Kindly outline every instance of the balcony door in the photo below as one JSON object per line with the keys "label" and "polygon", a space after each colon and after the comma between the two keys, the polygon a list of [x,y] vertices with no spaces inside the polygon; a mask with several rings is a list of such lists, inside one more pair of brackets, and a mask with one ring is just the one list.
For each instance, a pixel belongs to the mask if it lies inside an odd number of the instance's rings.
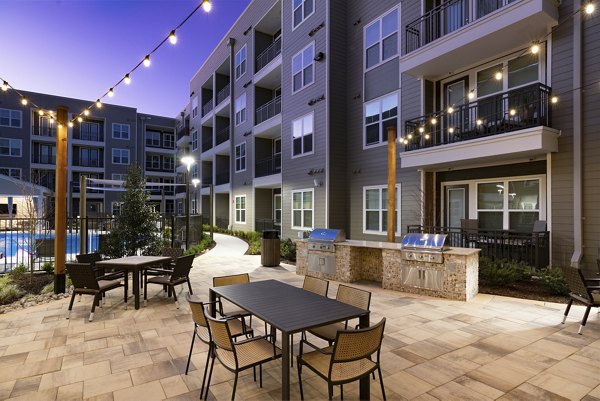
{"label": "balcony door", "polygon": [[[448,137],[448,142],[452,142],[454,135],[464,131],[467,128],[469,120],[468,115],[468,108],[463,106],[467,103],[468,79],[468,75],[457,80],[443,84],[443,99],[442,110],[445,110],[445,116],[444,127],[446,134]],[[452,113],[448,112],[450,107],[452,107]]]}
{"label": "balcony door", "polygon": [[467,218],[468,214],[468,185],[454,185],[445,187],[445,201],[446,219],[445,223],[447,227],[454,228],[460,230],[461,224],[461,219]]}

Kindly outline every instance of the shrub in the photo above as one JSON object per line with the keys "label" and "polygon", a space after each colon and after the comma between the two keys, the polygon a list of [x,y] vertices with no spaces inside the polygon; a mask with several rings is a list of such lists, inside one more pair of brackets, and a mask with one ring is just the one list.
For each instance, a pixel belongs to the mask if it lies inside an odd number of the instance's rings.
{"label": "shrub", "polygon": [[[46,294],[53,293],[54,291],[54,282],[50,282],[41,289],[40,294]],[[67,290],[72,286],[72,282],[69,276],[67,276],[66,279],[65,287]]]}
{"label": "shrub", "polygon": [[261,242],[259,237],[258,239],[256,239],[248,240],[249,247],[247,253],[251,255],[260,255],[261,253]]}
{"label": "shrub", "polygon": [[4,275],[6,276],[0,277],[0,304],[8,304],[17,300],[26,293],[24,291],[20,290],[15,284],[11,282],[11,279],[9,275]]}
{"label": "shrub", "polygon": [[210,247],[213,242],[208,235],[203,235],[201,241],[195,245],[184,251],[185,256],[186,255],[193,254],[199,254],[203,252]]}
{"label": "shrub", "polygon": [[500,286],[507,285],[531,278],[531,267],[524,262],[510,261],[503,259],[497,259],[493,260],[482,256],[479,261],[479,278],[481,283],[493,286]]}
{"label": "shrub", "polygon": [[289,238],[288,238],[280,242],[280,255],[285,259],[291,261],[296,261],[296,244]]}
{"label": "shrub", "polygon": [[48,261],[42,265],[42,270],[46,272],[46,273],[53,274],[54,272],[54,267],[52,262]]}
{"label": "shrub", "polygon": [[540,280],[544,285],[552,294],[559,295],[568,295],[570,291],[568,286],[565,280],[561,269],[557,267],[548,267],[541,270],[539,274]]}
{"label": "shrub", "polygon": [[20,276],[26,274],[28,271],[27,267],[23,264],[21,264],[16,267],[15,267],[8,273],[10,277],[11,276],[15,277]]}

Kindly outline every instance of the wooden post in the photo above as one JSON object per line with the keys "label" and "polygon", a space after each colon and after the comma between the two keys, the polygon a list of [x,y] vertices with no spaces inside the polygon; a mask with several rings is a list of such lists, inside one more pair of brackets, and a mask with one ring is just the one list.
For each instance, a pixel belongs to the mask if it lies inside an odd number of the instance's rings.
{"label": "wooden post", "polygon": [[54,289],[55,293],[64,293],[66,280],[65,268],[66,250],[66,224],[67,220],[66,211],[67,177],[67,154],[68,144],[67,140],[68,122],[68,109],[60,105],[57,109],[56,148],[56,166],[55,189],[55,230],[54,253]]}
{"label": "wooden post", "polygon": [[396,230],[396,218],[395,220],[396,210],[396,128],[392,127],[388,127],[387,133],[388,135],[388,180],[387,203],[387,242],[395,242]]}
{"label": "wooden post", "polygon": [[87,251],[87,230],[88,226],[87,221],[87,175],[80,175],[80,195],[79,210],[80,246],[80,253],[83,254],[89,253]]}

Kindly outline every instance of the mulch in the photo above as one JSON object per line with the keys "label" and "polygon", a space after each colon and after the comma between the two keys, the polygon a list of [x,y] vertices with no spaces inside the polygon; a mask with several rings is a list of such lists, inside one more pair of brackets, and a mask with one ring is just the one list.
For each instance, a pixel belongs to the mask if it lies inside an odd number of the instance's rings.
{"label": "mulch", "polygon": [[568,296],[557,295],[553,294],[539,281],[532,279],[518,282],[510,285],[498,286],[489,286],[482,283],[479,284],[479,292],[487,294],[496,295],[525,299],[530,299],[558,303],[562,303],[566,304],[569,300]]}
{"label": "mulch", "polygon": [[13,275],[10,280],[21,289],[28,293],[35,294],[39,294],[42,288],[48,284],[53,281],[53,274],[36,274],[32,275],[28,273]]}

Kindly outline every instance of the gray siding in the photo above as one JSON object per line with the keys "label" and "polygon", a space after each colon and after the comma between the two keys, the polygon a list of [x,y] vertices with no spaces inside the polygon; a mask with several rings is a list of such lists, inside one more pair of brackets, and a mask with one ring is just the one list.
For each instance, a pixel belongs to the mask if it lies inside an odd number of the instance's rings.
{"label": "gray siding", "polygon": [[396,57],[366,72],[364,77],[365,81],[364,86],[364,101],[366,102],[397,90],[400,88],[399,77],[399,58]]}

